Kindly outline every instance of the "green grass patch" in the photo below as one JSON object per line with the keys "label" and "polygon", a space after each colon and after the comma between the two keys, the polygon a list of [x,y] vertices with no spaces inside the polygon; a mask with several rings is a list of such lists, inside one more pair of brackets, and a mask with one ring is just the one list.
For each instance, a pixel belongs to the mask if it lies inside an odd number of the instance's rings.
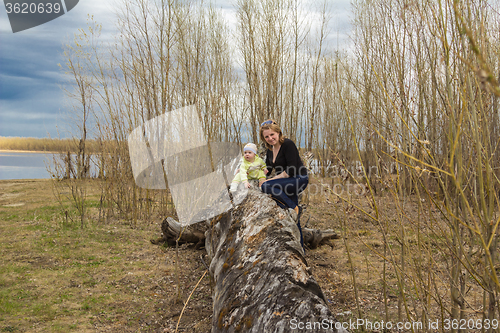
{"label": "green grass patch", "polygon": [[[169,268],[159,268],[159,262],[164,263],[164,253],[161,248],[150,244],[149,239],[157,235],[159,228],[158,224],[145,223],[131,227],[130,222],[110,219],[104,223],[97,219],[100,202],[98,197],[89,196],[87,215],[82,229],[77,211],[67,202],[60,205],[54,197],[51,181],[9,182],[7,187],[10,194],[15,188],[20,194],[2,201],[6,207],[0,206],[0,302],[0,331],[39,332],[94,332],[96,324],[101,325],[98,330],[111,332],[128,330],[133,332],[143,330],[143,321],[129,321],[129,314],[140,312],[150,317],[149,322],[161,322],[157,301],[172,298],[162,294],[170,290],[170,283],[162,279]],[[93,188],[89,185],[89,192],[99,192],[98,182]],[[23,201],[24,206],[7,206]],[[151,301],[152,293],[157,293],[158,297]]]}

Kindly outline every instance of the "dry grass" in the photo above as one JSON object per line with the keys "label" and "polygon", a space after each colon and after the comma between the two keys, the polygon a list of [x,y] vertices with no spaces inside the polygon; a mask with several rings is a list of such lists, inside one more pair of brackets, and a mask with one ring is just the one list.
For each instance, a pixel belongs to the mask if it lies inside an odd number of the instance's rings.
{"label": "dry grass", "polygon": [[[77,152],[79,140],[74,138],[68,139],[38,138],[12,137],[0,137],[0,150],[23,151],[65,152]],[[98,151],[99,143],[94,140],[87,140],[87,150],[92,153]]]}
{"label": "dry grass", "polygon": [[[79,223],[66,223],[60,207],[54,203],[50,181],[43,180],[29,181],[0,181],[0,240],[2,244],[0,255],[0,331],[11,332],[132,332],[174,328],[183,304],[173,304],[176,287],[174,280],[174,250],[151,245],[150,240],[158,235],[160,228],[158,223],[142,224],[133,228],[126,221],[115,221],[106,225],[88,221],[83,230],[79,228]],[[207,327],[211,313],[211,302],[208,278],[205,278],[194,294],[192,302],[185,312],[180,327],[182,332],[193,332],[194,327]],[[205,270],[199,259],[199,252],[182,247],[181,268],[181,288],[184,300]],[[207,332],[202,328],[198,332]]]}
{"label": "dry grass", "polygon": [[[30,181],[0,181],[0,239],[2,243],[0,273],[0,330],[11,332],[73,331],[122,332],[173,332],[184,304],[174,302],[177,291],[174,272],[175,249],[152,245],[149,240],[159,235],[161,218],[156,216],[154,223],[139,223],[134,227],[127,221],[114,220],[106,224],[87,221],[84,229],[79,228],[79,222],[66,222],[59,206],[53,202],[50,180]],[[385,280],[383,274],[383,254],[384,242],[379,223],[369,218],[361,210],[371,212],[372,208],[366,196],[351,196],[350,200],[356,207],[346,204],[325,192],[309,195],[309,204],[302,221],[313,228],[332,229],[340,234],[342,225],[348,243],[356,281],[354,285],[345,245],[341,239],[334,241],[333,248],[327,245],[306,252],[306,258],[329,303],[331,310],[341,322],[362,318],[373,322],[385,320],[408,322],[407,313],[414,320],[422,320],[421,300],[416,293],[422,289],[415,274],[418,261],[417,255],[407,255],[407,270],[403,275],[407,311],[399,302],[401,289],[396,269],[388,263]],[[448,258],[443,254],[443,240],[432,236],[424,222],[438,213],[437,209],[427,206],[423,215],[418,208],[420,199],[413,196],[406,198],[404,210],[405,245],[413,250],[419,236],[433,254],[433,272],[436,290],[431,290],[430,311],[441,321],[441,310],[437,300],[441,300],[444,308],[450,308]],[[183,315],[178,332],[208,332],[211,326],[212,304],[209,278],[205,277],[194,293]],[[199,258],[205,252],[184,246],[180,250],[181,283],[182,301],[186,299],[205,270]],[[383,220],[389,222],[387,244],[399,259],[401,240],[397,236],[400,225],[398,203],[390,192],[384,190],[376,198]],[[471,308],[482,309],[482,291],[474,286],[467,292],[466,299]],[[97,215],[97,198],[93,192],[99,186],[89,186],[90,217]],[[480,314],[469,310],[466,318],[480,318]],[[385,312],[384,283],[387,287],[387,318]],[[415,227],[415,222],[421,220],[420,236]],[[313,176],[310,189],[320,185]],[[356,304],[355,287],[358,293],[359,310]]]}
{"label": "dry grass", "polygon": [[[305,218],[311,217],[309,226],[320,229],[333,229],[345,236],[353,266],[353,274],[350,269],[350,264],[345,245],[341,240],[336,241],[333,248],[326,246],[314,251],[309,251],[306,257],[310,264],[317,269],[314,272],[332,306],[332,312],[339,314],[338,321],[345,321],[361,319],[377,322],[387,321],[409,323],[426,323],[439,321],[439,329],[443,328],[443,321],[451,318],[452,303],[450,293],[451,266],[455,260],[453,250],[449,245],[450,232],[442,212],[428,200],[414,195],[398,198],[394,193],[387,189],[380,192],[375,198],[379,216],[378,221],[366,215],[376,216],[373,203],[369,195],[344,194],[345,202],[327,191],[310,196],[308,214]],[[464,298],[464,320],[483,320],[483,315],[488,310],[483,307],[483,290],[465,269],[460,273],[466,292],[460,295]],[[480,247],[477,245],[475,261],[481,266]],[[466,332],[481,331],[480,329],[469,329],[466,325]],[[313,178],[310,187],[319,183]],[[355,289],[358,294],[359,310],[357,306]],[[384,275],[384,258],[386,263]]]}

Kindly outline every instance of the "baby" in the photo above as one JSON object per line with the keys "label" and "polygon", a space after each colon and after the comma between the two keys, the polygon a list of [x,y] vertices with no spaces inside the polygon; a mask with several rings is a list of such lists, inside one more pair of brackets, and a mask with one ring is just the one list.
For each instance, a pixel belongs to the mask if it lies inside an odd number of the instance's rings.
{"label": "baby", "polygon": [[257,147],[254,143],[249,143],[243,148],[244,153],[243,157],[244,157],[238,172],[232,182],[230,189],[231,192],[236,192],[239,183],[243,182],[246,188],[250,188],[250,184],[247,180],[259,180],[265,178],[265,174],[267,174],[266,164],[264,162],[257,154]]}

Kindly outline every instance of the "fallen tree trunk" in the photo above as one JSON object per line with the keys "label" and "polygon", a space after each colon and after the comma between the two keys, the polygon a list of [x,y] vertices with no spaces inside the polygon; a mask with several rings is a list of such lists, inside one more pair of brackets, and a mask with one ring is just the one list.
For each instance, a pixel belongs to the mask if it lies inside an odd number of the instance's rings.
{"label": "fallen tree trunk", "polygon": [[[156,244],[166,243],[172,246],[176,245],[176,240],[181,244],[190,243],[195,244],[196,248],[199,248],[205,245],[205,233],[208,228],[208,225],[204,223],[197,223],[184,228],[181,224],[169,216],[162,221],[161,228],[161,237],[151,240],[151,243]],[[314,249],[319,246],[327,244],[333,246],[330,242],[330,240],[339,238],[337,234],[332,230],[322,230],[303,227],[302,229],[304,242],[305,246],[310,249]]]}
{"label": "fallen tree trunk", "polygon": [[332,247],[334,246],[329,241],[333,239],[338,239],[339,237],[334,231],[329,229],[325,230],[314,229],[302,227],[303,239],[305,246],[310,249],[314,249],[322,245],[326,244]]}
{"label": "fallen tree trunk", "polygon": [[150,241],[154,244],[166,243],[171,246],[175,246],[177,242],[180,244],[190,243],[195,244],[197,249],[204,246],[205,240],[205,233],[208,228],[208,225],[204,223],[199,223],[184,227],[181,224],[170,217],[166,217],[162,222],[161,227],[161,237]]}
{"label": "fallen tree trunk", "polygon": [[299,232],[295,223],[286,211],[278,207],[270,197],[257,190],[251,189],[242,203],[234,209],[211,221],[211,227],[206,233],[205,247],[211,260],[210,271],[214,281],[212,332],[313,332],[336,331],[335,319],[332,315],[320,287],[313,277],[304,257],[304,253],[299,241]]}

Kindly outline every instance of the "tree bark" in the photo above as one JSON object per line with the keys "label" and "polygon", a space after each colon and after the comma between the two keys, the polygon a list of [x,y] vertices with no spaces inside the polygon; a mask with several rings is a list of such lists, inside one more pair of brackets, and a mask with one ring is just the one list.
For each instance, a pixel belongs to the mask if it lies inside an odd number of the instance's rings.
{"label": "tree bark", "polygon": [[[162,236],[156,239],[151,239],[151,243],[156,244],[161,244],[167,242],[170,246],[174,246],[176,244],[176,240],[179,240],[179,244],[191,243],[196,245],[196,248],[202,248],[205,244],[205,233],[208,228],[208,225],[204,223],[198,223],[184,228],[180,225],[181,224],[170,217],[166,217],[162,222],[161,227]],[[302,227],[303,237],[305,246],[309,249],[313,249],[326,244],[333,247],[329,240],[340,238],[334,231],[329,229],[323,230]],[[181,237],[179,239],[179,233]]]}
{"label": "tree bark", "polygon": [[182,225],[170,217],[166,217],[162,222],[161,228],[162,234],[160,238],[151,240],[151,243],[155,244],[166,243],[171,246],[175,246],[177,239],[180,244],[191,243],[196,244],[196,248],[199,248],[203,246],[205,242],[205,233],[208,228],[206,223],[199,223],[185,227],[182,227]]}
{"label": "tree bark", "polygon": [[211,227],[207,230],[205,246],[210,259],[210,271],[215,283],[213,301],[212,333],[225,332],[324,332],[326,328],[330,332],[335,332],[335,319],[330,311],[320,287],[312,276],[299,241],[299,231],[294,220],[267,195],[251,188],[243,202],[232,210],[211,221]]}

